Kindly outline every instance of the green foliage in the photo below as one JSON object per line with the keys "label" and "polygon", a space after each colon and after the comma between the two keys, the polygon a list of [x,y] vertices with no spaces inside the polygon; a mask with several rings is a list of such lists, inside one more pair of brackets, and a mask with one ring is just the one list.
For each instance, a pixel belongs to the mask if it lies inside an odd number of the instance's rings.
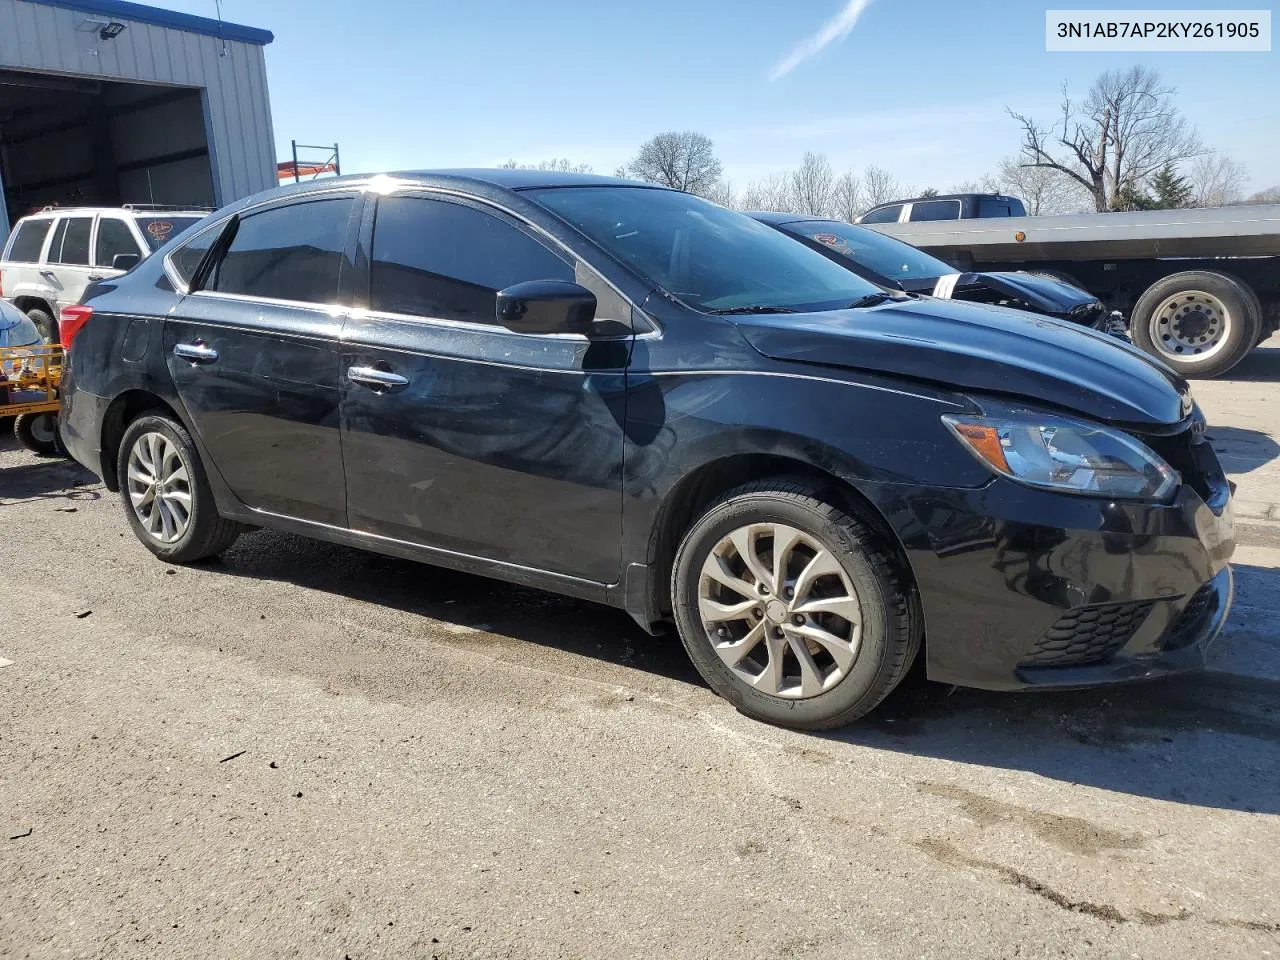
{"label": "green foliage", "polygon": [[1178,174],[1171,163],[1166,165],[1153,175],[1150,182],[1152,209],[1173,209],[1184,208],[1192,205],[1193,189],[1186,179]]}

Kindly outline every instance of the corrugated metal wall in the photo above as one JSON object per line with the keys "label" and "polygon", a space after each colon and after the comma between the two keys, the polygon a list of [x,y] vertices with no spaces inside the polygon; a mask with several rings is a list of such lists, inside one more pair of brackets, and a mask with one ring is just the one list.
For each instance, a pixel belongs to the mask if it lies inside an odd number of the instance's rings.
{"label": "corrugated metal wall", "polygon": [[87,20],[104,19],[80,11],[23,0],[0,0],[0,68],[52,72],[109,79],[203,88],[204,108],[217,202],[222,204],[276,185],[276,161],[263,46],[115,17],[129,25],[116,39],[100,41],[95,27],[85,25]]}

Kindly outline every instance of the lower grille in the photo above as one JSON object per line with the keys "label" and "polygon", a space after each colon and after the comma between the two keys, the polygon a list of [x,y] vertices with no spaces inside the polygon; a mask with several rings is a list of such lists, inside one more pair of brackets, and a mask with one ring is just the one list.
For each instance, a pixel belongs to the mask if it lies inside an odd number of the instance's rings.
{"label": "lower grille", "polygon": [[1166,650],[1175,650],[1192,644],[1199,636],[1207,620],[1217,612],[1219,599],[1213,581],[1202,586],[1192,597],[1174,625],[1167,635],[1164,646]]}
{"label": "lower grille", "polygon": [[1090,664],[1108,659],[1128,643],[1152,610],[1154,601],[1102,604],[1076,608],[1064,614],[1036,644],[1021,662],[1020,666],[1060,666]]}

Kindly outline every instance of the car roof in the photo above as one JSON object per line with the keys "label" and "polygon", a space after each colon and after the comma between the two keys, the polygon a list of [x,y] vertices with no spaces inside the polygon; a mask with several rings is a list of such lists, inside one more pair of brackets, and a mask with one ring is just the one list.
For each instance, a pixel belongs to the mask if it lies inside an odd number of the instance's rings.
{"label": "car roof", "polygon": [[875,209],[902,204],[924,202],[936,200],[963,200],[967,198],[992,198],[1002,200],[1014,200],[1021,202],[1019,198],[1009,195],[987,192],[965,193],[943,194],[910,198],[890,201],[876,205],[869,209]]}

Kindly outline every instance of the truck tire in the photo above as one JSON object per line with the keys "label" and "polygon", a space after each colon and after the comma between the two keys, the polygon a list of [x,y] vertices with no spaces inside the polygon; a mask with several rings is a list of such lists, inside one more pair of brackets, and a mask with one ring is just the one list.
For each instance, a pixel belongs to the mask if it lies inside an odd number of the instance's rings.
{"label": "truck tire", "polygon": [[26,311],[26,315],[36,327],[42,339],[47,343],[59,343],[59,332],[57,322],[47,309],[43,307],[32,307]]}
{"label": "truck tire", "polygon": [[1213,271],[1187,271],[1168,276],[1151,285],[1138,300],[1131,315],[1130,330],[1135,345],[1166,363],[1184,376],[1191,378],[1212,378],[1227,372],[1248,354],[1259,340],[1262,318],[1258,302],[1246,285],[1229,275]]}

